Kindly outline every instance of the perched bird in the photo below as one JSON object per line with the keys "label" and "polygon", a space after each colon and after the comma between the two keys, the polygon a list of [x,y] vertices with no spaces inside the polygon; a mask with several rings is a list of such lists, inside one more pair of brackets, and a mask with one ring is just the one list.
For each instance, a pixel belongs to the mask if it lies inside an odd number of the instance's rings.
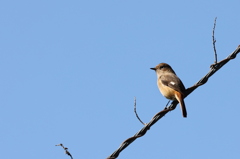
{"label": "perched bird", "polygon": [[184,96],[185,88],[182,82],[178,77],[174,71],[171,67],[171,66],[165,63],[160,63],[154,68],[149,68],[156,71],[157,77],[157,84],[159,89],[163,96],[164,96],[168,99],[173,100],[177,100],[180,104],[182,112],[183,117],[187,117],[187,113],[184,101]]}

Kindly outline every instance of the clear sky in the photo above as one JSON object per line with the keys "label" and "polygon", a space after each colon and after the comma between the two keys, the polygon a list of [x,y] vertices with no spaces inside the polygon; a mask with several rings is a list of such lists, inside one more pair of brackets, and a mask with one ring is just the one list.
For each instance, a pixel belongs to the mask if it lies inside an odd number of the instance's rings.
{"label": "clear sky", "polygon": [[[240,25],[239,0],[214,0],[202,1],[182,0],[163,1],[155,0],[146,1],[140,0],[110,0],[100,1],[95,0],[81,1],[43,0],[39,1],[23,0],[0,1],[0,89],[0,114],[1,158],[8,159],[24,158],[29,159],[68,159],[62,148],[54,145],[62,143],[68,148],[75,159],[101,159],[106,158],[116,150],[124,140],[132,136],[143,127],[136,117],[133,111],[134,96],[136,96],[138,113],[142,120],[147,123],[158,112],[162,110],[168,101],[159,92],[156,83],[156,75],[150,68],[161,62],[169,63],[188,89],[209,71],[209,67],[214,61],[214,57],[212,45],[212,32],[214,17],[218,16],[215,34],[217,40],[216,44],[219,60],[225,58],[239,45]],[[185,101],[188,113],[188,118],[183,118],[179,106],[155,124],[145,136],[136,140],[120,154],[119,159],[148,159],[152,158],[177,159],[240,159],[239,96],[240,60],[238,56],[222,68],[205,84],[188,96]]]}

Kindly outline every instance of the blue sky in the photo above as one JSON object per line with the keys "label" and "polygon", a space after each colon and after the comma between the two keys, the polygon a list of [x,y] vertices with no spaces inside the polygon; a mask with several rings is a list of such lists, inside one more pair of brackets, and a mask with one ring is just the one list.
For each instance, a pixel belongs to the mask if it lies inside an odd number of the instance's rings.
{"label": "blue sky", "polygon": [[[214,17],[218,16],[215,34],[218,43],[216,43],[219,61],[228,56],[240,43],[239,0],[220,1],[212,0],[202,2],[186,0],[182,1],[144,1],[140,0],[122,1],[98,1],[94,0],[86,1],[45,1],[10,0],[0,2],[0,66],[1,80],[0,99],[1,109],[0,114],[1,158],[9,159],[20,158],[48,159],[52,158],[65,159],[69,158],[60,147],[53,146],[62,142],[69,150],[75,159],[89,159],[106,158],[115,151],[124,140],[130,137],[140,130],[142,126],[135,117],[133,110],[134,97],[136,96],[138,113],[142,120],[147,123],[158,112],[163,109],[168,100],[159,93],[156,83],[156,75],[150,68],[162,62],[170,63],[187,88],[193,85],[209,71],[209,67],[214,61],[214,57],[212,45],[212,32]],[[226,65],[205,84],[185,99],[189,118],[183,119],[179,107],[169,113],[151,128],[145,136],[136,140],[120,154],[119,159],[132,159],[161,158],[168,159],[239,158],[240,136],[238,91],[240,87],[239,58],[237,57]]]}

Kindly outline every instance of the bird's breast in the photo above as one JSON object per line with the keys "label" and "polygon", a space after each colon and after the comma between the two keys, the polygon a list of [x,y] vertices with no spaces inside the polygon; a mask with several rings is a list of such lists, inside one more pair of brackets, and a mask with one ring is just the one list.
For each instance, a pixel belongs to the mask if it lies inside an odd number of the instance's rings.
{"label": "bird's breast", "polygon": [[158,82],[158,87],[162,95],[168,99],[172,100],[176,100],[175,95],[175,90],[163,84],[159,81]]}

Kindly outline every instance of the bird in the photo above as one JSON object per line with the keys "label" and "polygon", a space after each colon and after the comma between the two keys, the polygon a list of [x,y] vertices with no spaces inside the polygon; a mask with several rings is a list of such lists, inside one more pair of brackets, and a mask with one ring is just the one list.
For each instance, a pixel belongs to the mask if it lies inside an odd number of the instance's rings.
{"label": "bird", "polygon": [[155,70],[155,71],[157,75],[157,84],[160,91],[162,95],[168,99],[175,101],[177,101],[181,104],[180,105],[182,112],[183,117],[187,118],[187,111],[185,105],[184,99],[185,95],[184,96],[185,90],[186,90],[184,85],[180,79],[176,74],[170,65],[166,63],[160,63],[155,67],[149,69]]}

